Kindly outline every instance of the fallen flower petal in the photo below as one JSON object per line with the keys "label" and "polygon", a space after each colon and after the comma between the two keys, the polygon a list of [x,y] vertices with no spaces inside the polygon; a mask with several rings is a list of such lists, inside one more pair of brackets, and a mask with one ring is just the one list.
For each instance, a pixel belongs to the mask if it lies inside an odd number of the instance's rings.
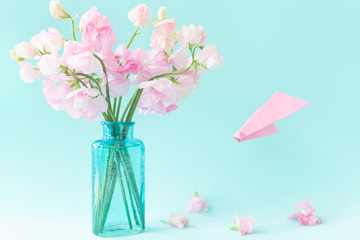
{"label": "fallen flower petal", "polygon": [[248,234],[252,233],[255,223],[255,219],[251,216],[241,217],[243,218],[241,218],[236,215],[234,215],[234,226],[229,229],[234,230],[235,230],[239,231],[241,235]]}
{"label": "fallen flower petal", "polygon": [[178,212],[174,212],[174,214],[173,212],[166,223],[168,223],[167,224],[176,228],[180,228],[180,229],[185,227],[188,226],[189,222],[189,218],[184,214]]}
{"label": "fallen flower petal", "polygon": [[303,201],[305,202],[297,203],[296,205],[298,209],[295,213],[289,216],[288,215],[288,219],[299,219],[300,223],[300,225],[306,225],[311,226],[316,225],[322,223],[322,220],[313,215],[313,212],[317,212],[316,211],[310,204],[308,200]]}
{"label": "fallen flower petal", "polygon": [[188,199],[189,205],[187,209],[188,212],[204,212],[208,211],[208,205],[205,200],[205,198],[199,196],[197,192],[195,192],[194,196],[192,198]]}

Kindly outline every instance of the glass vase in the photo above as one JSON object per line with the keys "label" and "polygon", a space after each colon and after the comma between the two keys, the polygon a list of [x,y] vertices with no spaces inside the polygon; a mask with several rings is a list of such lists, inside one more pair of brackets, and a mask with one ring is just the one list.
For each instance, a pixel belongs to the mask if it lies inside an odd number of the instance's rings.
{"label": "glass vase", "polygon": [[144,231],[145,227],[145,220],[144,215],[145,211],[144,199],[145,195],[144,188],[144,156],[145,150],[143,142],[133,137],[133,133],[134,123],[102,122],[103,128],[103,138],[92,143],[92,228],[95,235],[102,237],[117,237],[130,235]]}

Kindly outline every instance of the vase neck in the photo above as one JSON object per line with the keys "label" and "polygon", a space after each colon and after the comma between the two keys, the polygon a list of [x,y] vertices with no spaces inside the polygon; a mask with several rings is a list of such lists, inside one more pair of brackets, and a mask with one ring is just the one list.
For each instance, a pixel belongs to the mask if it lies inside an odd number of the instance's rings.
{"label": "vase neck", "polygon": [[104,122],[106,121],[102,122],[103,128],[103,138],[106,139],[117,139],[122,140],[129,139],[133,138],[133,134],[134,122],[120,122],[122,123],[116,122]]}

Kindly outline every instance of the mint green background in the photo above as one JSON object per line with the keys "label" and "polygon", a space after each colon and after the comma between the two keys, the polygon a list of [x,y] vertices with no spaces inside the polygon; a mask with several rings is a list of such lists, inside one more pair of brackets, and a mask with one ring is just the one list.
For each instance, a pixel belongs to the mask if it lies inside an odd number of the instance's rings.
{"label": "mint green background", "polygon": [[[224,58],[223,67],[202,75],[200,88],[180,105],[177,111],[163,117],[136,115],[135,136],[143,140],[146,146],[146,209],[147,233],[126,239],[166,240],[171,239],[239,239],[240,235],[227,229],[232,225],[234,212],[241,216],[253,215],[257,221],[254,232],[248,239],[286,240],[307,239],[359,239],[360,183],[359,119],[360,55],[360,2],[355,0],[315,0],[189,1],[171,1],[150,0],[144,1],[156,15],[157,8],[164,5],[168,7],[168,18],[175,18],[179,25],[190,24],[202,25],[208,34],[208,43],[216,44]],[[63,112],[56,112],[48,106],[42,93],[41,81],[30,84],[23,83],[18,76],[19,66],[9,58],[9,49],[19,42],[28,41],[41,30],[51,26],[59,29],[66,37],[70,38],[70,22],[52,19],[48,11],[48,1],[2,1],[0,18],[2,25],[0,45],[2,75],[0,101],[1,162],[0,173],[0,239],[97,239],[91,232],[91,220],[90,143],[101,137],[101,124],[72,119]],[[310,102],[310,106],[277,123],[279,131],[276,135],[239,144],[231,137],[257,108],[261,106],[277,90]],[[127,42],[135,29],[127,18],[127,12],[141,1],[78,1],[62,0],[63,6],[72,14],[86,11],[95,4],[102,14],[108,15],[119,38],[118,44]],[[160,222],[174,211],[186,212],[187,200],[196,189],[210,203],[210,212],[202,214],[189,214],[191,227],[181,230],[173,229]],[[285,218],[295,210],[295,204],[308,198],[324,223],[315,227],[303,227]],[[148,48],[152,29],[145,29],[132,46]]]}

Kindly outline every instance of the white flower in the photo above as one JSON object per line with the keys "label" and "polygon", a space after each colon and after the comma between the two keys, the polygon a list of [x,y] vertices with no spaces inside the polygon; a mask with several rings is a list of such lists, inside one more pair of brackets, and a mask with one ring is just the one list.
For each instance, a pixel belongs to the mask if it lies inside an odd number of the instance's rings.
{"label": "white flower", "polygon": [[10,55],[13,60],[18,61],[22,61],[25,59],[21,57],[20,57],[18,53],[14,50],[10,50]]}
{"label": "white flower", "polygon": [[215,45],[210,45],[211,44],[208,45],[200,51],[196,53],[195,59],[202,65],[206,67],[208,69],[215,69],[219,67],[223,63],[223,59],[222,56],[218,53],[217,48]]}
{"label": "white flower", "polygon": [[49,4],[49,10],[52,16],[57,19],[61,20],[62,19],[70,18],[70,15],[64,10],[60,1],[56,0],[51,0]]}
{"label": "white flower", "polygon": [[32,46],[33,46],[40,51],[42,51],[51,52],[60,50],[63,46],[64,45],[64,41],[60,33],[57,29],[53,28],[49,28],[49,31],[41,30],[40,34],[36,35],[32,38],[30,42]]}
{"label": "white flower", "polygon": [[26,42],[21,42],[15,46],[15,50],[17,54],[21,57],[25,59],[33,59],[35,57],[36,53],[35,49],[34,49],[30,43]]}
{"label": "white flower", "polygon": [[33,65],[29,64],[31,63],[23,62],[19,62],[21,68],[19,72],[21,79],[26,83],[31,83],[35,80],[40,80],[41,78],[41,74],[38,70],[34,69]]}
{"label": "white flower", "polygon": [[160,7],[158,10],[158,20],[165,20],[166,18],[166,14],[167,8],[165,7]]}
{"label": "white flower", "polygon": [[56,75],[59,73],[60,69],[60,57],[58,53],[59,52],[54,52],[50,54],[46,54],[42,56],[38,64],[41,74],[43,74],[45,76]]}

